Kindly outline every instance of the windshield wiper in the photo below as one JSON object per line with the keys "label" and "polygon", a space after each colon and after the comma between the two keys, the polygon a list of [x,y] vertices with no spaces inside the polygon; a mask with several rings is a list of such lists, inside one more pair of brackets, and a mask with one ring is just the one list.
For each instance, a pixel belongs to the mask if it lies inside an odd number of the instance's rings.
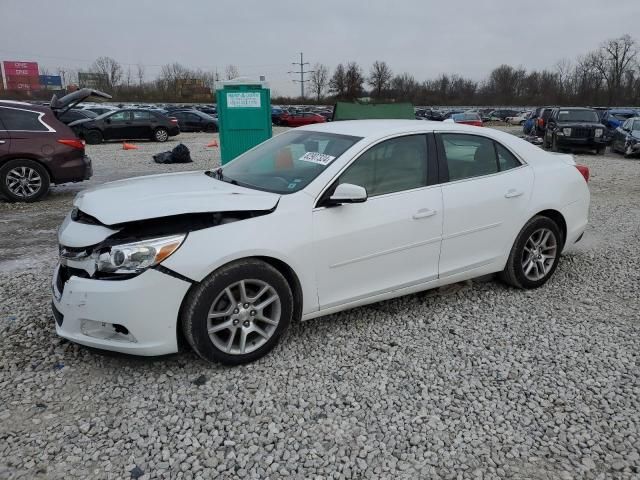
{"label": "windshield wiper", "polygon": [[207,171],[206,170],[205,174],[211,177],[224,182],[230,183],[234,185],[238,185],[237,181],[224,176],[221,166],[216,169]]}

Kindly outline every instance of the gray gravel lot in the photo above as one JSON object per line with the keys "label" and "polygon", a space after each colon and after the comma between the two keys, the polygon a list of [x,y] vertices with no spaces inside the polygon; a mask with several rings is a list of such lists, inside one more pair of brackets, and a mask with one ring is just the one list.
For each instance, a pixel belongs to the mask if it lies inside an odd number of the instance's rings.
{"label": "gray gravel lot", "polygon": [[88,147],[96,173],[90,182],[56,188],[44,202],[31,205],[0,205],[0,478],[80,478],[84,479],[171,478],[316,478],[627,479],[640,477],[640,161],[614,156],[579,155],[579,161],[591,167],[592,221],[582,242],[565,254],[553,279],[537,291],[518,291],[493,281],[474,281],[360,308],[296,325],[270,355],[251,365],[234,368],[205,364],[190,352],[156,359],[103,354],[56,338],[50,309],[50,274],[56,260],[55,229],[70,208],[74,193],[105,181],[142,174],[213,167],[218,163],[218,150],[204,147],[213,137],[208,134],[181,134],[178,138],[191,149],[195,163],[173,166],[153,164],[150,155],[176,145],[139,142],[140,150],[123,152],[119,143]]}

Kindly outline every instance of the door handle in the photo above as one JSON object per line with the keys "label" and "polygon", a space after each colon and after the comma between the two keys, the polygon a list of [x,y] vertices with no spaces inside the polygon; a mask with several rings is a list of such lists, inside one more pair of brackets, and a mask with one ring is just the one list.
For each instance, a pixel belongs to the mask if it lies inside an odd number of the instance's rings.
{"label": "door handle", "polygon": [[515,198],[523,195],[524,193],[523,191],[519,191],[515,189],[511,189],[507,191],[504,196],[506,198]]}
{"label": "door handle", "polygon": [[415,220],[430,217],[436,214],[438,212],[435,210],[429,209],[427,208],[426,208],[418,210],[415,214],[414,213],[412,218]]}

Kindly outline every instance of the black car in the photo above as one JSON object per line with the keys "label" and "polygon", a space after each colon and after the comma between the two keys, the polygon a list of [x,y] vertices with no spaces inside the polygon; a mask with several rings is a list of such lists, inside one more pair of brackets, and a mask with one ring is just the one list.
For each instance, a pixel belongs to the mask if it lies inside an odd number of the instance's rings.
{"label": "black car", "polygon": [[554,151],[558,151],[563,148],[585,148],[595,150],[598,154],[602,154],[606,148],[605,127],[600,121],[596,111],[589,108],[566,108],[554,108],[548,119],[543,142],[543,148],[550,148]]}
{"label": "black car", "polygon": [[218,132],[218,120],[210,115],[209,115],[198,110],[191,109],[193,110],[176,110],[171,113],[171,116],[176,118],[181,132]]}
{"label": "black car", "polygon": [[625,157],[640,156],[640,117],[633,117],[623,121],[625,122],[613,132],[611,143],[611,148],[613,152],[623,153]]}
{"label": "black car", "polygon": [[98,114],[92,111],[84,109],[71,109],[58,116],[58,119],[67,125],[77,120],[90,119],[97,118]]}
{"label": "black car", "polygon": [[83,139],[89,144],[98,144],[105,140],[119,140],[148,139],[163,142],[180,133],[177,120],[162,114],[140,109],[124,109],[113,112],[108,112],[93,119],[79,120],[71,123],[70,125],[79,137]]}

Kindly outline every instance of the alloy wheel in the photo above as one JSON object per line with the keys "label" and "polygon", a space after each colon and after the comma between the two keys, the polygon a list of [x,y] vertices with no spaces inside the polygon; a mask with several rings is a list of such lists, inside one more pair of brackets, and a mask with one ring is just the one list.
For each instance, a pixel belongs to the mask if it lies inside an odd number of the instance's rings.
{"label": "alloy wheel", "polygon": [[168,132],[165,130],[158,130],[156,133],[156,140],[160,141],[161,142],[166,141],[168,137]]}
{"label": "alloy wheel", "polygon": [[34,169],[29,167],[21,166],[11,169],[6,176],[6,185],[9,191],[16,196],[22,198],[28,198],[37,194],[42,187],[42,179],[39,173]]}
{"label": "alloy wheel", "polygon": [[222,291],[213,302],[209,310],[207,320],[207,328],[210,339],[216,347],[223,352],[234,355],[243,355],[254,351],[266,343],[274,333],[280,320],[282,310],[280,297],[272,286],[262,280],[248,279],[231,284]]}
{"label": "alloy wheel", "polygon": [[542,228],[533,232],[526,242],[524,248],[522,258],[522,264],[523,272],[526,278],[532,281],[536,281],[540,280],[546,276],[553,266],[557,255],[558,247],[556,236],[550,229]]}

